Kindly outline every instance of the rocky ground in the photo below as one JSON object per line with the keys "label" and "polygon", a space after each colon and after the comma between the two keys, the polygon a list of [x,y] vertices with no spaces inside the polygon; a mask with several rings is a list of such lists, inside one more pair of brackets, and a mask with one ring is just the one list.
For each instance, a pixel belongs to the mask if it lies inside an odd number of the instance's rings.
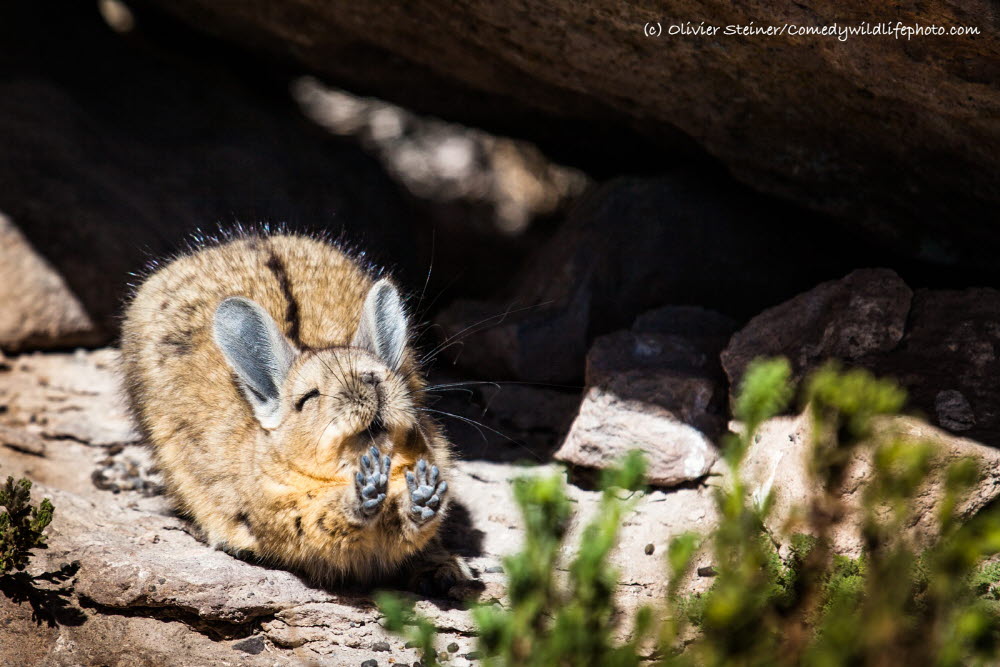
{"label": "rocky ground", "polygon": [[[629,449],[640,447],[649,458],[651,487],[627,517],[611,563],[622,572],[618,602],[623,619],[642,604],[656,604],[666,592],[663,557],[670,538],[684,531],[709,532],[716,522],[713,490],[728,474],[718,458],[718,440],[727,427],[729,378],[738,381],[742,359],[764,354],[785,354],[801,375],[827,355],[875,368],[935,354],[966,372],[942,382],[938,363],[908,366],[910,374],[899,374],[917,398],[938,396],[927,416],[943,428],[916,417],[899,418],[894,426],[914,437],[939,443],[942,469],[960,455],[978,459],[985,474],[960,510],[969,517],[1000,495],[1000,451],[960,435],[972,432],[993,443],[992,396],[986,377],[998,332],[990,316],[992,293],[912,291],[891,271],[868,270],[819,286],[754,318],[738,331],[731,319],[696,307],[664,307],[641,316],[631,329],[598,338],[588,353],[585,391],[515,383],[463,384],[458,396],[444,390],[438,404],[461,457],[450,477],[456,503],[442,533],[449,548],[466,560],[476,579],[473,601],[505,605],[503,557],[517,549],[523,532],[509,486],[519,475],[567,474],[551,457],[569,463],[568,491],[577,514],[564,556],[570,557],[581,526],[596,509],[599,497],[588,471],[605,466]],[[0,586],[0,658],[9,664],[364,664],[413,663],[416,652],[382,628],[370,587],[315,588],[294,573],[241,560],[206,546],[193,526],[173,512],[147,448],[137,437],[123,406],[115,348],[30,353],[2,358],[0,365],[0,473],[33,480],[35,498],[50,497],[56,508],[47,549],[38,551],[26,573],[7,578]],[[764,424],[747,457],[744,470],[749,495],[759,499],[774,491],[775,504],[768,526],[781,545],[799,503],[810,494],[808,421],[792,415]],[[454,665],[476,662],[474,628],[466,601],[455,588],[447,600],[416,595],[417,607],[441,628],[438,649]],[[860,499],[873,467],[864,449],[848,465],[843,496],[847,518],[832,535],[835,548],[856,556],[861,546],[856,528]],[[919,499],[909,533],[918,541],[931,536],[943,482],[935,477]],[[930,338],[920,333],[929,304],[963,303],[970,298],[980,303]],[[712,578],[693,575],[685,590],[704,590]],[[710,571],[707,551],[696,564]],[[445,388],[450,376],[435,376]]]}
{"label": "rocky ground", "polygon": [[[117,351],[104,349],[91,352],[31,354],[5,359],[0,376],[0,473],[34,480],[34,498],[51,497],[56,510],[47,549],[38,551],[27,572],[34,578],[18,577],[4,583],[0,597],[0,661],[4,664],[180,664],[344,664],[408,664],[418,660],[414,651],[382,628],[369,590],[354,588],[324,590],[310,585],[292,573],[239,560],[201,543],[188,522],[176,516],[163,495],[147,449],[139,442],[124,412],[115,373]],[[519,548],[521,519],[510,494],[511,480],[522,475],[557,474],[553,464],[514,464],[483,450],[468,452],[450,478],[457,503],[443,532],[449,545],[465,558],[483,587],[479,602],[504,605],[502,557]],[[660,599],[664,593],[663,554],[671,534],[708,527],[714,510],[708,487],[699,485],[675,490],[656,490],[643,497],[623,528],[622,541],[614,560],[621,569],[623,611]],[[417,607],[442,629],[437,649],[449,656],[446,664],[461,665],[475,661],[473,627],[466,605],[456,600],[417,599]],[[599,493],[571,485],[568,492],[578,511],[577,526],[595,509]]]}

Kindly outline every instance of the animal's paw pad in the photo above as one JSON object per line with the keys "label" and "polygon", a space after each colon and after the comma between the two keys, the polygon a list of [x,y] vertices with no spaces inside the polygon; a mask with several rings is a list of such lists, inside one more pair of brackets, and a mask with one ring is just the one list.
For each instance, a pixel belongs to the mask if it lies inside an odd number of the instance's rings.
{"label": "animal's paw pad", "polygon": [[448,484],[444,481],[439,481],[440,472],[436,466],[428,466],[427,461],[422,459],[417,462],[415,471],[406,471],[406,479],[411,501],[411,507],[410,512],[413,519],[418,522],[425,522],[434,517],[439,509],[448,489]]}
{"label": "animal's paw pad", "polygon": [[391,464],[389,455],[381,457],[376,447],[372,447],[369,454],[362,455],[360,462],[360,471],[356,473],[355,480],[356,488],[360,504],[360,511],[365,516],[372,516],[380,510],[385,501]]}

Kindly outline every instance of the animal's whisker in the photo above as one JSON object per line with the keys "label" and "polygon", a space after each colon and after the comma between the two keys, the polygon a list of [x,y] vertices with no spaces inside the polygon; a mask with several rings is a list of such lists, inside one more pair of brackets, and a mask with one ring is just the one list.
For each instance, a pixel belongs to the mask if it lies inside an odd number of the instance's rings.
{"label": "animal's whisker", "polygon": [[[436,248],[436,231],[432,229],[431,238],[431,254],[427,273],[425,279],[418,301],[416,310],[421,313],[421,318],[423,317],[423,313],[421,310],[421,306],[427,290],[432,272]],[[428,308],[433,305],[433,301],[428,307]]]}
{"label": "animal's whisker", "polygon": [[475,386],[484,385],[493,386],[498,389],[503,385],[528,386],[534,386],[547,388],[581,390],[585,387],[581,385],[559,384],[552,383],[523,381],[485,381],[474,380],[470,381],[463,381],[433,385],[429,385],[421,390],[426,391],[432,391],[444,388],[463,386]]}
{"label": "animal's whisker", "polygon": [[421,359],[421,365],[426,365],[433,361],[438,355],[453,345],[470,336],[481,331],[500,324],[510,315],[549,305],[553,301],[546,301],[538,304],[516,308],[511,304],[504,312],[485,318],[465,327],[447,338],[427,353]]}
{"label": "animal's whisker", "polygon": [[452,388],[442,388],[436,389],[432,392],[428,390],[420,390],[426,393],[433,393],[439,391],[459,391],[464,392],[471,396],[475,396],[475,392],[471,389],[464,387],[456,387]]}
{"label": "animal's whisker", "polygon": [[541,457],[522,442],[516,440],[496,429],[477,421],[464,416],[431,408],[423,407],[417,409],[421,411],[438,414],[445,416],[454,418],[476,427],[485,443],[489,441],[480,429],[484,428],[520,447],[532,455],[537,461],[542,462]]}

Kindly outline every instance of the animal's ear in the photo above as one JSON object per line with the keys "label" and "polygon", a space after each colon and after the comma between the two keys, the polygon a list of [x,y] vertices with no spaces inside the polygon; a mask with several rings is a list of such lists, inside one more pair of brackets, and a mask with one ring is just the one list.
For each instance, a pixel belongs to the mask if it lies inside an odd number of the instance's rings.
{"label": "animal's ear", "polygon": [[233,297],[223,301],[216,310],[214,318],[213,335],[227,362],[237,375],[242,390],[262,427],[272,429],[280,425],[280,397],[283,384],[296,353],[278,328],[277,324],[263,308],[253,301],[245,298]]}
{"label": "animal's ear", "polygon": [[407,320],[398,291],[392,283],[384,279],[374,284],[366,297],[359,326],[352,341],[352,345],[366,349],[377,356],[393,370],[398,370],[402,363],[407,337]]}

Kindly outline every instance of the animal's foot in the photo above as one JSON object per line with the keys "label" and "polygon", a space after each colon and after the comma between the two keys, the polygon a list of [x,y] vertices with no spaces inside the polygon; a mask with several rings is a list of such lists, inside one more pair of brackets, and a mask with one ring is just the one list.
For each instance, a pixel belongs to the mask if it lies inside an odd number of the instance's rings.
{"label": "animal's foot", "polygon": [[422,459],[417,462],[415,471],[406,471],[406,479],[411,501],[410,516],[416,523],[423,523],[431,519],[437,514],[448,488],[447,482],[439,480],[439,469],[435,466],[429,466],[426,460]]}
{"label": "animal's foot", "polygon": [[409,589],[421,595],[437,598],[448,598],[458,600],[475,600],[485,588],[482,582],[474,578],[467,565],[458,557],[437,549],[433,549],[417,560],[409,574],[406,584]]}
{"label": "animal's foot", "polygon": [[355,480],[360,507],[360,513],[366,517],[372,517],[380,511],[385,501],[389,477],[390,465],[390,459],[388,455],[381,457],[376,447],[372,447],[369,454],[362,455],[360,463],[360,472],[356,473]]}

